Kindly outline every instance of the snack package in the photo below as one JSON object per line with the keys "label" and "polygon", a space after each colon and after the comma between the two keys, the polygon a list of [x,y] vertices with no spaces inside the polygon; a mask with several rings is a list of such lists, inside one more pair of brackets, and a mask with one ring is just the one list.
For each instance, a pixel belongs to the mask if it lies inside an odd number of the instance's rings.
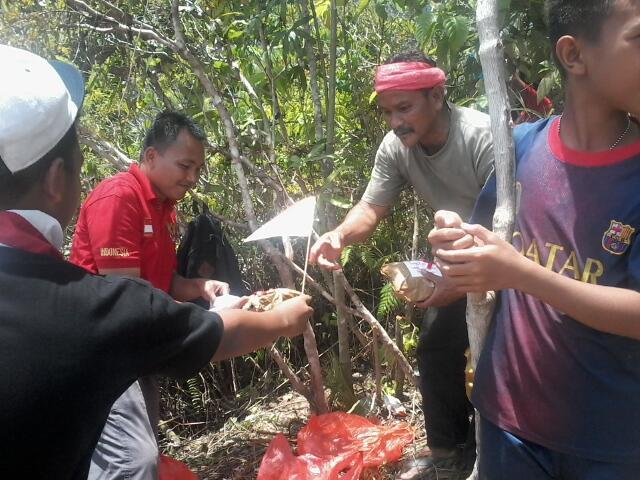
{"label": "snack package", "polygon": [[248,301],[242,308],[246,310],[259,311],[267,311],[273,309],[278,304],[284,301],[295,297],[301,295],[301,292],[295,290],[284,288],[276,288],[265,291],[260,291],[256,292],[250,296]]}
{"label": "snack package", "polygon": [[381,272],[391,283],[396,294],[405,300],[414,303],[418,303],[428,299],[433,294],[439,280],[442,279],[442,274],[439,269],[435,264],[419,260],[415,261],[396,262],[387,264],[382,267]]}

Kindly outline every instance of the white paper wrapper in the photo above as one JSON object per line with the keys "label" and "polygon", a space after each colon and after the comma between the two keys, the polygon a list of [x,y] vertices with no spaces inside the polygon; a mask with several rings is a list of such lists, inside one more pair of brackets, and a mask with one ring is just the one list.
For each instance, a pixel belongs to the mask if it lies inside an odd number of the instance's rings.
{"label": "white paper wrapper", "polygon": [[218,311],[230,308],[237,304],[241,297],[229,294],[218,296],[213,299],[210,305],[210,311]]}

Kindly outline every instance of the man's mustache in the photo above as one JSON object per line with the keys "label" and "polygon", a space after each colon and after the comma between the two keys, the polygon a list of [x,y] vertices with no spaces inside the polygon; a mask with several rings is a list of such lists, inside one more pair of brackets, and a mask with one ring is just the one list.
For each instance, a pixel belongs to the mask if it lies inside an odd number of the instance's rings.
{"label": "man's mustache", "polygon": [[397,137],[398,135],[399,137],[410,133],[414,133],[414,130],[410,127],[399,127],[393,130]]}

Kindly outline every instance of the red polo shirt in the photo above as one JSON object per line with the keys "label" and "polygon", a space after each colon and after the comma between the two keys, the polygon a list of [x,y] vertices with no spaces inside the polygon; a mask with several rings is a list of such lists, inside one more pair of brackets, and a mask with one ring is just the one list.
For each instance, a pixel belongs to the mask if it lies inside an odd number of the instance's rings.
{"label": "red polo shirt", "polygon": [[159,200],[146,176],[137,165],[132,165],[128,172],[120,173],[101,182],[88,197],[81,209],[74,235],[70,261],[96,274],[103,269],[126,268],[139,268],[142,278],[168,293],[177,264],[175,247],[177,239],[176,213],[173,202]]}

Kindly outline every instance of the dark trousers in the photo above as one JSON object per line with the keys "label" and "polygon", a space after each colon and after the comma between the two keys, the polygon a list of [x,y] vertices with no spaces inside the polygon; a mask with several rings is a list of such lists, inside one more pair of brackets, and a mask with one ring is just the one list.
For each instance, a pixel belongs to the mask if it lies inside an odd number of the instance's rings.
{"label": "dark trousers", "polygon": [[420,376],[420,385],[429,448],[441,448],[452,449],[465,443],[467,448],[475,451],[474,429],[469,419],[474,411],[466,395],[465,388],[465,372],[466,360],[464,353],[469,344],[466,323],[466,298],[440,308],[429,308],[424,316],[417,349],[417,357]]}

